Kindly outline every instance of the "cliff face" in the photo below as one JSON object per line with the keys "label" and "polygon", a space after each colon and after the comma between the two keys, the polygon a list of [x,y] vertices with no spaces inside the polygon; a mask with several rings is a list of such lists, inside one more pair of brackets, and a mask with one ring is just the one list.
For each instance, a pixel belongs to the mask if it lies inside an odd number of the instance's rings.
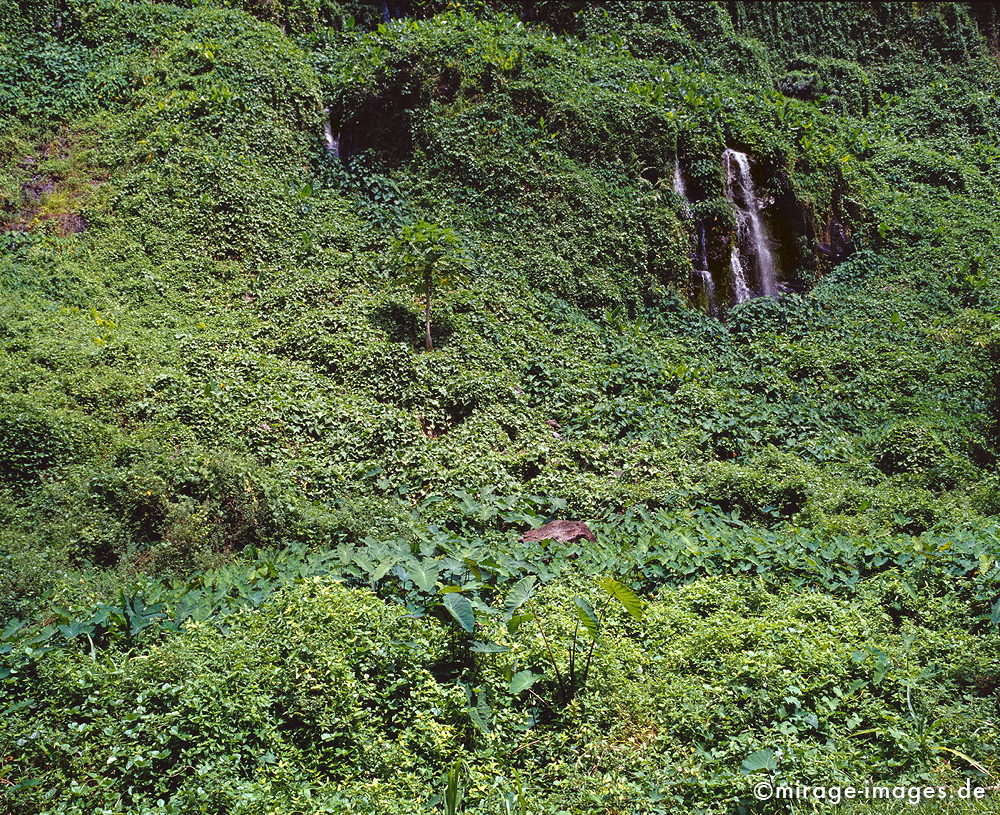
{"label": "cliff face", "polygon": [[[237,800],[330,801],[349,787],[351,811],[363,811],[367,766],[377,779],[371,812],[423,799],[459,749],[468,749],[482,779],[530,772],[548,811],[624,811],[640,792],[655,807],[722,813],[749,804],[747,756],[859,777],[961,775],[915,739],[853,738],[854,731],[901,733],[910,664],[936,664],[948,749],[995,756],[994,730],[970,747],[950,711],[994,722],[997,519],[1000,130],[996,8],[986,3],[443,2],[0,0],[0,631],[0,648],[20,659],[0,681],[19,700],[47,699],[0,729],[0,797],[5,737],[22,745],[24,778],[44,779],[58,813],[170,802],[175,811],[238,811]],[[588,573],[607,573],[654,605],[649,630],[600,606],[636,610],[618,584],[579,588]],[[573,629],[616,647],[596,646],[592,705],[566,677],[587,661]],[[524,613],[535,578],[560,651],[552,658]],[[534,772],[593,737],[598,764]],[[529,530],[555,518],[588,525],[555,547]],[[164,734],[154,752],[108,762],[113,746]],[[145,693],[159,694],[132,734],[115,729]],[[246,674],[260,679],[252,707],[225,708]],[[25,738],[36,730],[67,746],[60,762]],[[208,786],[166,771],[205,763]],[[25,785],[13,811],[38,811],[42,799]],[[710,694],[748,675],[716,711]],[[88,736],[86,716],[97,717],[113,736]],[[285,682],[287,670],[337,694]],[[476,781],[482,812],[502,811]],[[90,681],[113,694],[91,708]],[[117,658],[143,657],[117,674]]]}

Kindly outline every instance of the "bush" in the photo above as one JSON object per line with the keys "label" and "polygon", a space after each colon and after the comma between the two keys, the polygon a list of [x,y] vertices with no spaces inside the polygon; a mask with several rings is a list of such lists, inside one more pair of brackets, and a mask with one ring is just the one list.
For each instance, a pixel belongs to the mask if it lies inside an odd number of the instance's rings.
{"label": "bush", "polygon": [[53,469],[80,459],[94,446],[95,438],[89,435],[101,432],[91,424],[72,414],[41,409],[22,398],[0,402],[0,480],[21,492],[37,486],[43,477]]}
{"label": "bush", "polygon": [[780,518],[791,518],[803,510],[811,494],[816,476],[815,469],[796,456],[773,449],[756,454],[746,466],[727,462],[715,462],[706,467],[704,482],[705,497],[720,506],[724,512],[739,511],[740,516],[752,523],[768,523]]}
{"label": "bush", "polygon": [[[50,656],[33,673],[38,702],[30,707],[34,733],[25,740],[17,772],[37,778],[45,791],[58,791],[65,813],[79,805],[111,807],[116,800],[141,809],[164,797],[177,809],[206,803],[203,775],[228,792],[209,806],[219,812],[238,802],[228,796],[243,786],[263,785],[290,762],[326,785],[381,779],[387,786],[413,784],[398,773],[421,777],[455,747],[455,693],[436,687],[429,669],[440,652],[440,638],[426,621],[418,623],[367,593],[348,590],[332,581],[311,582],[274,598],[258,612],[230,617],[225,633],[212,624],[189,624],[183,634],[149,648],[146,658],[129,663],[123,671],[70,649]],[[63,731],[61,722],[76,709],[103,711],[94,724]],[[11,801],[12,806],[28,806],[37,798],[30,786]],[[98,779],[91,774],[94,766],[102,767]],[[183,768],[201,767],[195,775]]]}

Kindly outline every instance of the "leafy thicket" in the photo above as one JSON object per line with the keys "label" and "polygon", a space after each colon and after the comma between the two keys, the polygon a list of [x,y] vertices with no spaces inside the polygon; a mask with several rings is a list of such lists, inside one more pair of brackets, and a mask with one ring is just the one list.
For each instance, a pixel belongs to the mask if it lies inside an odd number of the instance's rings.
{"label": "leafy thicket", "polygon": [[[951,784],[997,772],[1000,452],[1000,135],[997,18],[986,3],[592,3],[140,2],[55,0],[0,4],[0,707],[0,808],[13,813],[509,812],[768,812],[750,793],[761,777],[831,784],[871,779]],[[789,293],[749,301],[711,319],[693,302],[693,222],[711,224],[713,254],[733,228],[719,157],[727,146],[751,155]],[[520,532],[556,517],[588,520],[597,543],[518,543]],[[685,166],[693,212],[671,191],[675,160]]]}

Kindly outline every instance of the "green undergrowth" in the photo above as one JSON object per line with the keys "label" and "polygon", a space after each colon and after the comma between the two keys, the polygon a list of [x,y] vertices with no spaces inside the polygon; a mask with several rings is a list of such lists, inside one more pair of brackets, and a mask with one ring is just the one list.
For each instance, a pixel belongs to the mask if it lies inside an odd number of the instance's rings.
{"label": "green undergrowth", "polygon": [[[997,784],[1000,593],[1000,269],[997,19],[983,3],[560,3],[175,2],[63,0],[0,6],[0,811],[15,813],[758,813],[789,811],[751,798],[755,782]],[[788,291],[703,315],[691,288],[695,219],[722,236],[734,227],[719,159],[725,147],[750,155]],[[597,541],[519,543],[520,534],[556,517],[587,521]],[[675,160],[683,163],[694,205],[689,213],[672,189]],[[958,812],[950,801],[905,811]]]}

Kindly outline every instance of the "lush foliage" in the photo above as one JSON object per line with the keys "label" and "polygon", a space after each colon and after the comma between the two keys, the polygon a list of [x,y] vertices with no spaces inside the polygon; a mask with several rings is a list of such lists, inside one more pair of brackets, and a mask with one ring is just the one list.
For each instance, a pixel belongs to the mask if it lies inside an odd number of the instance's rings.
{"label": "lush foliage", "polygon": [[[16,813],[767,813],[751,792],[759,778],[831,784],[866,780],[957,785],[1000,772],[1000,475],[1000,132],[997,16],[983,3],[474,2],[54,0],[0,5],[0,810]],[[729,146],[752,156],[788,292],[704,315],[692,295],[692,222],[712,224],[707,254],[718,257],[733,226],[719,156]],[[598,541],[518,543],[520,532],[556,517],[588,520]],[[694,204],[688,212],[671,185],[681,158]]]}

